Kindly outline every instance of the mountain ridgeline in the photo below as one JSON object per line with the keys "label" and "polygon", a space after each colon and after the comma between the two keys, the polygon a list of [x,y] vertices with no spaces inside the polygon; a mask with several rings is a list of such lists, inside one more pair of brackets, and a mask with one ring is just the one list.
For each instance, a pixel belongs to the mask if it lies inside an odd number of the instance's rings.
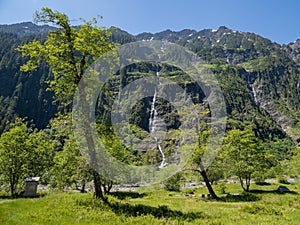
{"label": "mountain ridgeline", "polygon": [[[148,33],[142,33],[135,36],[119,29],[114,29],[111,41],[123,44],[136,41],[162,40],[176,43],[185,47],[192,51],[202,58],[206,66],[214,73],[218,80],[225,97],[228,116],[227,128],[239,126],[239,124],[250,122],[254,124],[257,136],[263,139],[273,140],[277,138],[291,138],[300,144],[300,40],[288,44],[280,45],[253,33],[235,31],[223,26],[216,30],[207,29],[199,31],[186,29],[178,32],[168,30],[154,34]],[[22,23],[11,25],[0,25],[0,133],[7,129],[8,122],[17,117],[26,117],[30,120],[39,128],[44,128],[57,111],[57,105],[53,104],[53,93],[46,91],[47,85],[44,81],[52,78],[48,67],[44,65],[36,71],[29,74],[20,73],[19,68],[25,61],[15,49],[18,46],[33,40],[40,40],[45,38],[48,31],[55,28],[47,26],[40,26],[30,23]],[[128,66],[111,80],[110,84],[115,96],[122,87],[134,80],[144,76],[154,76],[158,68],[166,78],[171,79],[180,85],[192,99],[194,103],[203,104],[205,97],[200,88],[185,74],[180,69],[167,65],[156,65],[149,63],[141,63]],[[151,98],[144,98],[132,109],[131,122],[144,130],[149,131],[148,122],[150,114]],[[158,114],[168,114],[167,128],[177,128],[180,124],[178,116],[170,104],[161,99],[158,103]],[[111,100],[104,94],[100,97],[102,104],[109,104]],[[105,114],[109,119],[109,111],[99,105],[98,113]]]}

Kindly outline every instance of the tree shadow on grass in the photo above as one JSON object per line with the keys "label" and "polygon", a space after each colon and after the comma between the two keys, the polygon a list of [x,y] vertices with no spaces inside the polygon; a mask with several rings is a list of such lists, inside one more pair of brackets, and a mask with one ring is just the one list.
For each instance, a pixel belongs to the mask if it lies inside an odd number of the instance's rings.
{"label": "tree shadow on grass", "polygon": [[127,198],[142,198],[146,196],[147,195],[146,193],[130,192],[120,191],[116,191],[118,192],[112,192],[108,194],[111,195],[121,200],[123,200]]}
{"label": "tree shadow on grass", "polygon": [[7,194],[1,195],[0,194],[0,199],[19,199],[24,198],[22,199],[33,198],[39,198],[43,197],[47,195],[46,193],[38,193],[34,196],[26,197],[23,195],[23,193],[19,194],[17,194],[13,196]]}
{"label": "tree shadow on grass", "polygon": [[263,181],[259,182],[255,182],[256,185],[261,186],[270,186],[271,184],[271,183]]}
{"label": "tree shadow on grass", "polygon": [[181,211],[177,210],[173,210],[168,207],[164,205],[156,207],[146,205],[142,204],[134,204],[124,203],[110,197],[105,199],[105,201],[93,198],[89,199],[80,199],[76,200],[77,204],[81,206],[89,207],[93,207],[99,209],[106,210],[110,210],[118,215],[122,215],[134,217],[145,215],[151,215],[156,218],[178,218],[190,221],[201,218],[208,218],[208,215],[202,212],[189,212],[185,213]]}
{"label": "tree shadow on grass", "polygon": [[262,200],[260,196],[253,195],[255,194],[245,192],[245,193],[240,194],[236,195],[227,194],[229,195],[221,197],[216,201],[229,202],[250,202]]}
{"label": "tree shadow on grass", "polygon": [[16,199],[14,197],[10,196],[0,196],[0,199],[5,199],[3,200],[10,199]]}
{"label": "tree shadow on grass", "polygon": [[298,195],[298,193],[294,191],[285,192],[281,192],[277,190],[263,190],[255,189],[253,190],[248,191],[250,192],[245,192],[241,194],[233,195],[234,194],[229,194],[226,196],[221,197],[216,201],[229,202],[247,202],[258,201],[262,199],[262,197],[258,195],[265,194],[276,194],[280,195],[289,194]]}
{"label": "tree shadow on grass", "polygon": [[118,215],[122,215],[131,216],[135,217],[143,215],[151,215],[157,218],[180,218],[185,220],[189,220],[189,221],[201,218],[207,218],[207,216],[202,212],[189,212],[185,213],[177,210],[173,210],[164,205],[156,207],[139,204],[133,205],[126,203],[116,202],[110,201],[112,202],[107,202],[107,204],[112,210],[112,211]]}
{"label": "tree shadow on grass", "polygon": [[277,190],[268,190],[252,189],[254,190],[250,190],[249,192],[255,194],[277,194],[281,195],[288,194],[298,195],[298,193],[294,191],[282,192],[281,192]]}

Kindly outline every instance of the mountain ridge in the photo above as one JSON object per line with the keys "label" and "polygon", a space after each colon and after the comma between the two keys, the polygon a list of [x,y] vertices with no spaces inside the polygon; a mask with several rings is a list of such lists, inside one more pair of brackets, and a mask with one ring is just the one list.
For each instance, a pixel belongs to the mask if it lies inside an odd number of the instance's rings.
{"label": "mountain ridge", "polygon": [[[168,29],[160,31],[154,32],[155,33],[145,31],[137,34],[136,35],[132,34],[121,28],[116,27],[111,25],[111,28],[114,28],[129,35],[137,38],[137,40],[142,40],[143,35],[159,36],[167,34],[171,34],[182,37],[188,33],[193,34],[199,33],[200,34],[206,35],[210,32],[215,33],[222,33],[226,31],[235,33],[246,34],[254,34],[262,37],[261,35],[251,32],[234,30],[224,25],[220,25],[217,29],[205,28],[197,31],[196,29],[184,29],[175,31],[175,30]],[[28,35],[46,33],[50,30],[54,30],[55,27],[47,25],[40,25],[29,21],[24,21],[26,22],[22,22],[10,24],[0,24],[0,32],[13,33],[19,36],[24,36]],[[275,41],[271,42],[281,45],[292,45],[297,42],[300,43],[300,37],[293,42],[285,43],[281,44]],[[143,40],[149,40],[148,38]]]}

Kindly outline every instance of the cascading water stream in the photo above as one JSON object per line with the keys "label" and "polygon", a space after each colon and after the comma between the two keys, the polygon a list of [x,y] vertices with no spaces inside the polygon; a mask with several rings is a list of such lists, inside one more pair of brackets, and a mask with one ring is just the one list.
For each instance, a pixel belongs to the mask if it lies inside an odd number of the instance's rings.
{"label": "cascading water stream", "polygon": [[258,104],[257,94],[255,89],[254,82],[252,85],[250,82],[249,75],[248,78],[248,84],[251,88],[252,93],[254,98],[255,103]]}
{"label": "cascading water stream", "polygon": [[255,89],[254,84],[251,85],[252,91],[256,105],[258,103],[257,94]]}
{"label": "cascading water stream", "polygon": [[[159,142],[159,140],[155,134],[156,129],[158,112],[157,111],[155,107],[156,100],[157,96],[157,85],[155,88],[153,97],[151,105],[149,123],[149,128],[150,134],[154,134],[154,137],[153,137],[157,145],[157,147],[161,155],[162,159],[161,164],[160,162],[159,168],[163,168],[167,163],[165,161],[165,156],[163,151]],[[159,72],[156,72],[156,74],[159,80]]]}

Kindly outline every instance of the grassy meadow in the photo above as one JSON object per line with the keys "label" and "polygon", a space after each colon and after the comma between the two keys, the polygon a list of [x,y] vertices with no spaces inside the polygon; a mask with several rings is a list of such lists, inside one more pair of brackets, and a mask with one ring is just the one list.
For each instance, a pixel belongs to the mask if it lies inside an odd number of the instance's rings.
{"label": "grassy meadow", "polygon": [[163,190],[157,187],[145,188],[141,188],[137,191],[133,192],[114,192],[108,196],[108,204],[104,204],[99,200],[93,198],[92,193],[60,192],[41,193],[40,197],[36,198],[22,198],[12,199],[4,193],[0,193],[0,225],[27,225],[78,224],[148,224],[227,224],[267,224],[298,225],[300,222],[300,196],[298,192],[300,189],[300,183],[286,185],[293,193],[280,194],[275,191],[280,184],[273,184],[264,186],[252,185],[250,194],[243,194],[239,184],[230,184],[226,186],[226,192],[229,193],[241,194],[239,196],[229,197],[221,193],[223,188],[218,184],[213,186],[221,198],[220,200],[211,200],[206,198],[202,198],[202,194],[208,194],[205,187],[194,189],[186,189],[179,192],[171,192]]}

